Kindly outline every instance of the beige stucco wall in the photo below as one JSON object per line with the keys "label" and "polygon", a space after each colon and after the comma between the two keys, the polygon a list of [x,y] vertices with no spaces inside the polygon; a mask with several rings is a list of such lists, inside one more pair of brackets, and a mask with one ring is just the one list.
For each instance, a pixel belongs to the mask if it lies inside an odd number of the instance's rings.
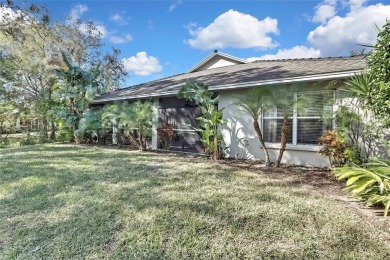
{"label": "beige stucco wall", "polygon": [[[248,115],[238,106],[234,104],[239,96],[244,94],[249,90],[245,89],[238,90],[220,91],[220,97],[219,108],[224,108],[223,116],[227,123],[221,130],[225,144],[230,148],[227,150],[229,158],[254,159],[264,160],[264,154],[254,130],[253,123],[253,119]],[[316,145],[293,145],[288,145],[283,157],[282,163],[320,167],[325,167],[330,166],[329,159],[318,155],[317,152],[321,147]],[[269,152],[271,161],[275,162],[279,152],[279,144],[275,143],[268,143]]]}

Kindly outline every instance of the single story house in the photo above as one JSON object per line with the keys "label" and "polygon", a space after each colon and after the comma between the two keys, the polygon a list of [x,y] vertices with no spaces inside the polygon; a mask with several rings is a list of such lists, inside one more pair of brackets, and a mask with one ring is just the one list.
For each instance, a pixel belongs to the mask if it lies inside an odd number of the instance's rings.
{"label": "single story house", "polygon": [[[163,121],[173,124],[180,137],[174,145],[172,149],[181,149],[186,151],[201,152],[201,147],[196,134],[191,126],[196,124],[196,119],[200,114],[199,108],[194,104],[185,100],[181,100],[176,97],[181,87],[191,80],[205,84],[213,91],[218,93],[220,97],[219,108],[224,108],[223,116],[227,123],[221,130],[227,149],[228,156],[234,158],[265,159],[253,128],[252,118],[243,112],[235,103],[240,95],[244,95],[250,88],[260,88],[265,86],[280,87],[285,87],[294,91],[294,98],[304,93],[316,100],[314,108],[304,115],[292,108],[290,137],[282,162],[286,163],[321,167],[330,165],[329,159],[321,156],[317,153],[321,147],[316,143],[324,131],[334,128],[334,123],[325,122],[321,119],[319,110],[336,110],[336,101],[340,96],[341,91],[345,86],[345,80],[365,69],[366,65],[364,56],[320,58],[273,60],[261,60],[250,62],[216,51],[214,52],[194,67],[188,72],[122,89],[103,94],[92,101],[92,105],[100,105],[119,100],[127,100],[152,99],[155,108],[153,116],[153,132],[151,146],[155,149],[159,149],[157,130],[159,122]],[[279,147],[282,119],[277,107],[261,115],[260,121],[262,130],[272,161],[276,160]],[[332,102],[329,104],[329,96]]]}

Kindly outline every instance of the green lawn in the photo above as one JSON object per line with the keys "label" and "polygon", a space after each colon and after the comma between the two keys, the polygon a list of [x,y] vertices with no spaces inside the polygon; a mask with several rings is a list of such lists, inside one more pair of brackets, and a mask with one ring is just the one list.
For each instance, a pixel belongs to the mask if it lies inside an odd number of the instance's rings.
{"label": "green lawn", "polygon": [[345,203],[322,195],[314,189],[275,178],[268,174],[256,174],[203,159],[185,158],[153,153],[81,147],[66,145],[39,145],[0,150],[0,259],[124,259],[174,259],[193,258],[197,259],[236,258],[340,259],[385,259],[390,257],[389,230],[382,230],[370,221],[350,209]]}

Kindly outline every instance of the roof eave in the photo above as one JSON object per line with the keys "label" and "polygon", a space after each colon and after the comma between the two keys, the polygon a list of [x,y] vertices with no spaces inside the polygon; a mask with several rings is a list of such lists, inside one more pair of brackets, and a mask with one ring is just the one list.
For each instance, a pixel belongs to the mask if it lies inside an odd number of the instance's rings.
{"label": "roof eave", "polygon": [[[320,74],[312,75],[286,78],[282,79],[277,79],[257,81],[229,84],[209,86],[209,90],[217,91],[218,90],[226,90],[248,88],[258,86],[282,84],[300,82],[307,82],[319,80],[326,80],[347,78],[363,71],[361,70],[355,70],[351,71],[343,72]],[[93,101],[89,104],[102,104],[107,102],[123,100],[143,99],[157,97],[163,97],[177,95],[179,91],[175,90],[176,91],[170,91],[155,93],[150,93],[142,95],[137,95],[130,97],[109,98],[100,100]]]}

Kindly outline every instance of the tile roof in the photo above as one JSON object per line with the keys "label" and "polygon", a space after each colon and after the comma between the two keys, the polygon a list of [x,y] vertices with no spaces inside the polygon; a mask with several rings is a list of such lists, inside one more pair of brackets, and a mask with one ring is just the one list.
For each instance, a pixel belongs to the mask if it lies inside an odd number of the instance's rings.
{"label": "tile roof", "polygon": [[[258,83],[264,81],[289,79],[293,78],[306,77],[335,73],[352,72],[363,70],[366,66],[365,60],[363,56],[355,56],[351,57],[313,58],[305,59],[265,60],[256,61],[249,63],[222,67],[189,73],[185,73],[172,76],[121,89],[103,94],[96,98],[90,103],[94,104],[103,103],[108,101],[143,98],[150,96],[156,97],[165,95],[169,93],[172,95],[177,93],[183,85],[190,80],[194,80],[208,85],[210,89],[217,86],[229,85],[242,84],[253,82]],[[218,88],[223,90],[223,87]]]}

